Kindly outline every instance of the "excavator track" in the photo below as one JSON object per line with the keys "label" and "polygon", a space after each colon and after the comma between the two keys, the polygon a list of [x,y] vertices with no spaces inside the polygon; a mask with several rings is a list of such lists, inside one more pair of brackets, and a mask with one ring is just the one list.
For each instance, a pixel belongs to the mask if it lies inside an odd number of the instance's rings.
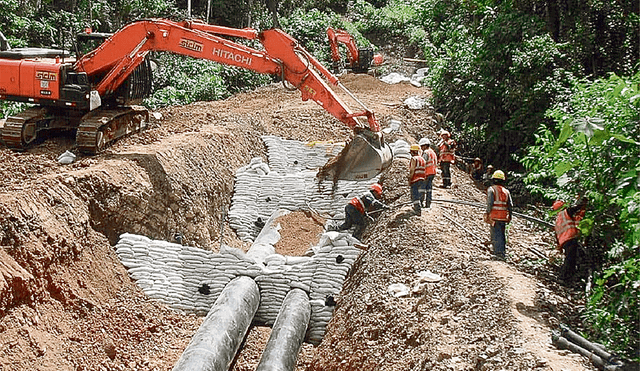
{"label": "excavator track", "polygon": [[38,124],[42,120],[44,119],[47,113],[46,109],[39,107],[32,107],[13,116],[10,116],[6,121],[2,130],[2,141],[8,148],[19,151],[23,151],[37,139],[38,133],[41,129]]}
{"label": "excavator track", "polygon": [[103,151],[116,140],[129,134],[137,132],[146,126],[149,118],[148,112],[144,107],[132,106],[105,110],[99,109],[84,116],[77,130],[76,137],[76,144],[80,152],[92,155]]}

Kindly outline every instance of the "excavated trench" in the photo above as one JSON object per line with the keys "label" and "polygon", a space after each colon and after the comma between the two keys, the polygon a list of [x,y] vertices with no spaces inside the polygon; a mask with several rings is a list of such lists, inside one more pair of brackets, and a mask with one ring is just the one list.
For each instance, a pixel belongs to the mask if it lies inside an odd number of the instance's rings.
{"label": "excavated trench", "polygon": [[[147,295],[177,309],[206,316],[205,321],[176,366],[175,370],[228,370],[251,323],[275,328],[257,369],[273,369],[294,370],[296,357],[303,340],[316,346],[320,343],[347,274],[360,253],[361,244],[348,233],[328,232],[322,234],[317,241],[309,241],[310,247],[304,256],[288,256],[276,253],[275,245],[280,239],[278,218],[286,213],[304,210],[331,219],[344,218],[344,205],[350,198],[368,191],[369,185],[377,180],[328,182],[320,183],[316,180],[317,169],[343,148],[340,144],[312,144],[283,139],[275,136],[264,136],[269,166],[259,156],[238,170],[235,177],[233,197],[228,217],[229,223],[239,238],[253,244],[247,252],[221,244],[218,253],[126,233],[121,235],[116,247],[116,252],[131,276]],[[234,303],[234,296],[245,297],[240,304]],[[408,144],[398,150],[408,154]],[[287,330],[292,331],[289,337],[282,334]],[[309,311],[299,312],[302,307]]]}
{"label": "excavated trench", "polygon": [[[305,295],[310,311],[298,335],[299,343],[287,352],[297,352],[302,340],[316,345],[320,343],[345,277],[361,250],[353,245],[359,242],[346,233],[331,232],[310,243],[307,255],[295,257],[276,254],[273,246],[279,241],[278,226],[273,217],[291,211],[304,210],[330,217],[340,213],[348,199],[367,190],[371,181],[317,184],[314,169],[321,166],[343,147],[333,144],[309,145],[272,136],[246,136],[241,146],[235,135],[215,130],[214,134],[201,131],[197,141],[175,138],[172,146],[161,144],[146,148],[144,152],[107,154],[99,160],[84,158],[64,172],[50,175],[37,184],[7,195],[1,204],[3,259],[3,283],[0,287],[1,304],[6,313],[28,301],[45,301],[51,298],[74,307],[92,309],[100,304],[89,283],[69,278],[78,267],[87,274],[84,280],[121,281],[117,273],[99,264],[101,254],[111,256],[115,265],[119,259],[128,269],[128,274],[148,296],[178,310],[203,316],[209,313],[227,285],[240,277],[251,277],[259,289],[259,304],[247,322],[265,326],[274,326],[288,293],[295,289]],[[240,244],[233,248],[225,244],[225,235],[232,236],[228,226],[244,244],[253,243],[246,255]],[[271,168],[253,153],[241,148],[266,148]],[[235,149],[232,156],[220,156],[230,145]],[[118,288],[115,283],[102,294],[106,297]],[[236,349],[224,349],[231,363]],[[236,333],[238,347],[247,332]],[[176,369],[194,369],[192,364],[188,364]],[[269,354],[283,353],[281,347]],[[116,258],[108,246],[115,246]],[[289,366],[295,366],[295,354]]]}

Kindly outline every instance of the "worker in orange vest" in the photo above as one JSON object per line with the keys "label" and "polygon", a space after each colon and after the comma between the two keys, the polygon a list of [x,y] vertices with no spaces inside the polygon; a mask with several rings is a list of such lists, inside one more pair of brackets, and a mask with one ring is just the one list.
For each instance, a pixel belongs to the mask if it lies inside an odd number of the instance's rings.
{"label": "worker in orange vest", "polygon": [[420,154],[420,144],[413,144],[410,148],[411,159],[409,165],[409,172],[408,179],[411,190],[411,199],[413,207],[413,212],[416,216],[421,214],[421,203],[425,190],[424,186],[425,182],[426,161]]}
{"label": "worker in orange vest", "polygon": [[493,185],[487,189],[487,204],[486,211],[484,215],[484,219],[491,227],[491,239],[493,246],[493,253],[498,259],[503,260],[506,258],[506,238],[505,234],[506,224],[510,223],[512,216],[512,212],[513,202],[509,191],[503,186],[506,179],[504,172],[500,170],[496,170],[492,176]]}
{"label": "worker in orange vest", "polygon": [[[555,234],[557,242],[557,248],[561,253],[564,249],[565,258],[562,266],[560,270],[560,278],[563,282],[572,280],[575,273],[577,262],[577,254],[580,244],[578,240],[580,233],[578,226],[579,221],[584,217],[587,204],[587,199],[583,197],[574,205],[566,208],[558,213],[556,217],[555,228]],[[559,200],[553,203],[553,210],[559,210],[564,206],[564,202]]]}
{"label": "worker in orange vest", "polygon": [[450,137],[450,133],[446,130],[442,130],[440,135],[442,139],[438,144],[439,152],[439,161],[442,172],[443,188],[449,188],[452,184],[451,180],[451,176],[450,169],[451,164],[455,163],[455,156],[456,142]]}
{"label": "worker in orange vest", "polygon": [[338,227],[338,231],[348,230],[355,225],[355,229],[352,236],[360,240],[366,227],[367,220],[372,219],[368,214],[369,211],[380,209],[389,209],[389,207],[378,200],[382,198],[382,186],[376,182],[370,186],[370,191],[363,194],[363,195],[352,198],[345,207],[345,221]]}
{"label": "worker in orange vest", "polygon": [[419,140],[419,144],[422,150],[422,157],[426,160],[425,177],[425,182],[424,187],[425,191],[422,198],[422,206],[429,209],[432,199],[432,194],[433,180],[435,176],[436,172],[437,160],[437,156],[434,150],[430,148],[431,143],[428,138],[423,138]]}
{"label": "worker in orange vest", "polygon": [[472,164],[469,172],[471,177],[474,181],[478,182],[482,181],[482,179],[484,175],[484,167],[481,159],[479,158],[475,158]]}

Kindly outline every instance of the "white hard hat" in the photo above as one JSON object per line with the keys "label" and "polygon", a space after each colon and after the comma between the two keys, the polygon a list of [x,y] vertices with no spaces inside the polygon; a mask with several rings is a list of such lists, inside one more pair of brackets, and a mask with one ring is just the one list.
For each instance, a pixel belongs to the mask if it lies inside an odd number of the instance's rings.
{"label": "white hard hat", "polygon": [[425,145],[429,145],[430,147],[430,143],[431,144],[429,139],[425,137],[426,138],[421,138],[419,141],[419,145],[421,146]]}

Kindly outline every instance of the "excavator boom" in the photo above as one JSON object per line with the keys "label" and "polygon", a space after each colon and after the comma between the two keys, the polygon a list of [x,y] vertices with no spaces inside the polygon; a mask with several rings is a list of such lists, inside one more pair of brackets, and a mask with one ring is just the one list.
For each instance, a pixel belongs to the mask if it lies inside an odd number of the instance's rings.
{"label": "excavator boom", "polygon": [[[150,19],[133,22],[113,34],[95,49],[81,57],[74,64],[58,62],[45,64],[36,60],[4,61],[0,55],[0,66],[11,66],[13,72],[27,74],[34,70],[43,70],[51,81],[45,85],[53,87],[47,94],[52,97],[61,95],[52,90],[68,90],[67,81],[75,82],[81,92],[64,105],[76,108],[81,114],[72,115],[75,119],[60,120],[53,116],[65,116],[65,111],[34,112],[21,120],[15,120],[10,147],[19,148],[32,142],[41,128],[59,122],[78,127],[77,140],[81,138],[84,144],[78,146],[87,152],[99,152],[112,140],[142,126],[149,114],[138,108],[129,111],[122,106],[123,96],[141,97],[149,89],[137,89],[141,82],[150,81],[149,53],[154,51],[169,52],[244,68],[260,73],[277,75],[300,91],[303,100],[312,99],[336,118],[350,127],[361,140],[351,142],[342,158],[348,159],[347,163],[327,169],[324,174],[334,179],[367,179],[373,177],[390,165],[392,156],[389,148],[383,141],[379,125],[373,113],[357,100],[363,109],[354,112],[334,93],[329,84],[341,87],[353,97],[332,74],[289,35],[278,29],[271,29],[261,32],[251,29],[236,29],[190,21],[178,22],[160,19]],[[222,36],[259,40],[265,50],[258,50],[232,41]],[[17,97],[31,99],[33,88],[14,86],[13,91]],[[61,105],[60,100],[50,99],[46,96],[37,96],[37,102],[44,106]],[[351,156],[348,149],[353,147],[361,155]],[[24,64],[29,70],[21,69]]]}

